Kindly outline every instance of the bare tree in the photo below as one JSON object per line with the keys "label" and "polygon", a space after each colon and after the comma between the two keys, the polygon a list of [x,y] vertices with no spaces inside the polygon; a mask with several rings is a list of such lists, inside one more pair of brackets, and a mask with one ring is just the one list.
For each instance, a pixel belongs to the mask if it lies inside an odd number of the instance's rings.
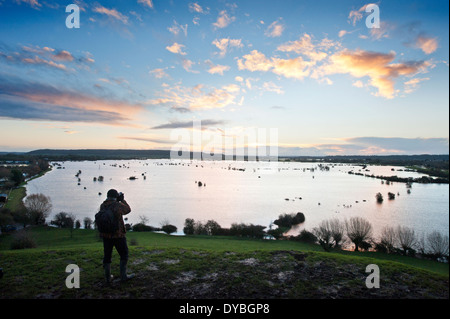
{"label": "bare tree", "polygon": [[33,194],[26,197],[24,205],[31,220],[33,224],[38,225],[44,224],[46,219],[51,211],[52,209],[52,205],[50,197],[46,196],[43,194]]}
{"label": "bare tree", "polygon": [[438,258],[449,255],[449,238],[446,234],[445,236],[440,233],[436,231],[433,231],[432,233],[427,236],[428,243],[430,250],[430,252]]}
{"label": "bare tree", "polygon": [[416,238],[414,230],[407,227],[398,226],[396,230],[396,236],[401,249],[402,249],[404,254],[407,255],[409,251],[413,251],[415,247],[416,249],[417,243],[417,238]]}
{"label": "bare tree", "polygon": [[139,215],[140,222],[139,223],[143,225],[147,225],[147,224],[149,221],[149,219],[144,215]]}
{"label": "bare tree", "polygon": [[346,221],[346,230],[348,238],[355,244],[355,251],[359,251],[359,247],[363,244],[367,242],[371,239],[373,230],[372,226],[369,221],[363,218],[359,217],[353,217],[348,221]]}
{"label": "bare tree", "polygon": [[388,227],[384,227],[381,233],[380,242],[379,244],[385,249],[387,253],[391,253],[394,251],[396,243],[396,233],[394,228],[392,227],[386,226]]}
{"label": "bare tree", "polygon": [[336,218],[335,219],[331,219],[329,222],[330,232],[331,230],[331,235],[334,241],[334,244],[335,248],[339,248],[345,241],[345,224]]}
{"label": "bare tree", "polygon": [[313,228],[313,233],[317,238],[319,242],[319,243],[325,251],[329,251],[332,247],[333,246],[332,239],[332,232],[330,226],[329,220],[325,220],[320,223],[318,227]]}

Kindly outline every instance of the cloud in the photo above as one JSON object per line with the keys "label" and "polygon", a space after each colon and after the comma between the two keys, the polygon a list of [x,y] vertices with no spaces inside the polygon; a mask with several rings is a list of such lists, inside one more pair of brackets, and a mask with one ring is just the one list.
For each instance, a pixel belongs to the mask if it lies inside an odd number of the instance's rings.
{"label": "cloud", "polygon": [[229,66],[221,65],[215,65],[210,61],[209,60],[205,62],[209,65],[209,68],[208,73],[213,74],[218,74],[223,75],[225,71],[229,71],[230,69],[230,67]]}
{"label": "cloud", "polygon": [[392,24],[385,21],[381,21],[380,23],[380,27],[378,28],[371,28],[370,31],[370,35],[373,40],[380,40],[384,38],[388,38],[390,37],[390,33],[391,31],[396,29],[396,26]]}
{"label": "cloud", "polygon": [[404,83],[405,88],[404,91],[404,92],[408,94],[413,92],[418,89],[419,85],[421,82],[430,80],[430,78],[414,78]]}
{"label": "cloud", "polygon": [[186,38],[187,36],[188,25],[187,24],[183,25],[178,24],[177,21],[174,20],[174,24],[173,26],[168,28],[168,30],[172,33],[177,36],[182,30]]}
{"label": "cloud", "polygon": [[228,49],[233,48],[241,48],[244,46],[241,39],[234,39],[225,38],[221,39],[216,39],[211,43],[214,45],[220,50],[219,57],[224,57],[227,53]]}
{"label": "cloud", "polygon": [[190,3],[189,6],[189,11],[192,12],[204,14],[208,14],[209,12],[209,8],[208,8],[205,10],[202,6],[197,3]]}
{"label": "cloud", "polygon": [[138,0],[137,3],[141,4],[149,8],[153,9],[154,7],[154,5],[152,0]]}
{"label": "cloud", "polygon": [[226,27],[230,24],[236,20],[236,19],[234,16],[230,17],[227,12],[228,11],[224,10],[220,12],[216,22],[212,24],[215,28],[219,28],[221,29]]}
{"label": "cloud", "polygon": [[351,51],[349,50],[343,50],[333,55],[329,58],[330,63],[322,66],[315,75],[322,73],[322,75],[328,74],[349,74],[359,79],[365,77],[369,78],[369,84],[379,91],[375,94],[392,100],[399,92],[394,87],[395,83],[395,79],[401,76],[411,76],[420,73],[426,72],[427,68],[431,66],[431,63],[427,61],[415,61],[400,63],[393,63],[395,56],[395,51],[387,54],[360,50]]}
{"label": "cloud", "polygon": [[188,54],[182,51],[185,46],[181,44],[179,44],[175,42],[172,46],[167,46],[166,49],[170,52],[175,54],[186,55]]}
{"label": "cloud", "polygon": [[430,54],[436,51],[438,47],[438,42],[436,38],[432,38],[425,36],[421,35],[416,38],[415,46],[420,49],[426,54]]}
{"label": "cloud", "polygon": [[[365,77],[369,78],[367,85],[377,89],[376,96],[392,99],[399,94],[400,90],[395,88],[395,83],[398,78],[405,77],[412,77],[420,73],[425,73],[435,65],[430,61],[417,61],[395,62],[396,52],[383,53],[360,50],[353,50],[343,49],[341,44],[325,38],[319,41],[313,39],[309,34],[304,34],[299,40],[286,42],[276,49],[290,55],[295,54],[299,55],[285,59],[277,56],[269,57],[257,50],[253,50],[248,54],[237,60],[238,70],[247,70],[253,72],[270,72],[283,77],[301,80],[308,78],[316,79],[320,83],[334,84],[328,76],[334,74],[348,74],[359,80]],[[355,86],[362,87],[362,82],[356,82]],[[404,93],[411,93],[411,85]]]}
{"label": "cloud", "polygon": [[22,62],[26,64],[30,64],[43,65],[58,69],[66,71],[68,70],[64,64],[57,63],[43,59],[37,56],[36,56],[32,58],[24,58],[23,57]]}
{"label": "cloud", "polygon": [[243,47],[242,40],[240,39],[235,39],[224,38],[220,39],[216,39],[211,43],[214,45],[220,50],[219,57],[224,57],[229,49],[232,48],[239,48]]}
{"label": "cloud", "polygon": [[294,52],[302,55],[306,57],[313,62],[317,62],[322,60],[327,57],[327,51],[333,48],[335,49],[340,47],[340,44],[325,38],[320,41],[314,41],[311,35],[305,33],[299,40],[295,41],[291,41],[281,45],[277,49],[278,51],[285,52]]}
{"label": "cloud", "polygon": [[124,125],[134,115],[143,110],[142,106],[111,98],[101,97],[85,92],[53,86],[36,82],[28,81],[13,77],[0,74],[0,94],[1,116],[5,117],[21,119],[46,119],[54,121],[81,122],[95,122],[118,125]]}
{"label": "cloud", "polygon": [[284,94],[284,92],[281,87],[276,85],[275,83],[271,82],[265,82],[263,85],[263,90],[270,92],[273,92],[279,94]]}
{"label": "cloud", "polygon": [[243,56],[243,59],[238,59],[238,66],[239,70],[248,70],[252,72],[259,71],[267,72],[268,71],[273,68],[273,64],[271,60],[267,58],[264,54],[256,50],[252,50],[251,53]]}
{"label": "cloud", "polygon": [[42,5],[36,0],[15,0],[15,2],[19,4],[24,3],[28,4],[29,5],[35,9],[39,9]]}
{"label": "cloud", "polygon": [[274,21],[267,29],[265,33],[266,36],[269,37],[280,37],[282,34],[285,28],[283,24],[279,21],[281,20],[276,20],[278,21]]}
{"label": "cloud", "polygon": [[100,5],[99,6],[94,8],[93,11],[102,14],[107,15],[107,16],[116,20],[120,21],[125,24],[128,24],[128,17],[119,12],[115,9],[108,9]]}
{"label": "cloud", "polygon": [[270,71],[278,75],[281,75],[287,78],[303,79],[310,74],[308,68],[310,64],[302,59],[302,57],[298,57],[293,59],[268,58],[262,53],[254,50],[249,54],[243,56],[243,59],[238,59],[238,66],[239,70],[248,70],[252,72],[259,71],[265,72]]}
{"label": "cloud", "polygon": [[363,17],[363,12],[365,12],[366,7],[370,4],[366,4],[359,9],[357,10],[351,10],[348,17],[348,22],[355,26],[357,22],[361,20]]}
{"label": "cloud", "polygon": [[74,58],[71,53],[65,50],[63,50],[57,53],[58,54],[53,55],[54,59],[58,61],[73,61]]}
{"label": "cloud", "polygon": [[352,138],[345,138],[339,139],[341,143],[331,144],[315,144],[298,146],[284,145],[280,145],[279,150],[279,156],[331,156],[336,155],[341,156],[358,155],[362,156],[377,155],[410,155],[433,154],[449,154],[449,138],[409,138],[387,137],[354,137]]}
{"label": "cloud", "polygon": [[160,138],[150,137],[117,137],[120,139],[129,140],[133,140],[137,141],[153,143],[160,144],[172,144],[175,142],[172,140],[168,140]]}
{"label": "cloud", "polygon": [[240,93],[240,89],[236,91],[236,88],[229,85],[225,85],[220,88],[213,88],[206,89],[202,83],[193,87],[185,87],[177,85],[167,88],[161,92],[158,93],[159,97],[147,101],[146,104],[151,105],[167,105],[177,112],[179,108],[184,111],[189,110],[212,109],[223,108],[230,105],[237,105],[236,101]]}
{"label": "cloud", "polygon": [[[164,124],[153,127],[150,129],[168,129],[189,128],[193,128],[194,124],[195,123],[191,120],[192,121],[177,121]],[[203,128],[214,126],[223,125],[227,122],[223,120],[219,120],[208,119],[200,121],[202,128]]]}
{"label": "cloud", "polygon": [[340,30],[338,34],[338,35],[340,38],[344,36],[349,33],[348,31],[344,30]]}
{"label": "cloud", "polygon": [[357,137],[346,139],[344,140],[348,143],[354,144],[365,147],[364,150],[374,149],[381,153],[400,154],[449,154],[449,138],[410,138],[388,137]]}
{"label": "cloud", "polygon": [[91,65],[95,62],[92,56],[89,52],[84,52],[83,55],[75,56],[66,50],[58,50],[49,47],[29,46],[8,47],[0,45],[0,61],[10,64],[22,65],[26,66],[33,65],[48,69],[49,70],[58,70],[68,72],[74,72],[76,71],[72,66],[82,69],[89,70]]}
{"label": "cloud", "polygon": [[196,64],[196,63],[188,59],[183,59],[182,64],[183,68],[188,72],[193,73],[199,73],[199,71],[192,70],[192,66]]}
{"label": "cloud", "polygon": [[169,75],[164,71],[166,70],[162,68],[159,68],[149,71],[149,74],[153,75],[155,78],[160,79],[161,79],[165,77],[169,77]]}

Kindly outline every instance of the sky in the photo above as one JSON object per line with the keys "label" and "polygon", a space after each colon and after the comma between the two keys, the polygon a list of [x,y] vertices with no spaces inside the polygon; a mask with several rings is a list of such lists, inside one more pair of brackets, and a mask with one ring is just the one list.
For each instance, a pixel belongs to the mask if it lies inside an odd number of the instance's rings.
{"label": "sky", "polygon": [[[204,147],[209,133],[228,137],[249,136],[249,132],[277,132],[276,140],[257,138],[256,144],[277,143],[280,155],[362,155],[449,154],[449,1],[343,1],[257,0],[228,1],[160,0],[98,1],[0,0],[0,151],[27,151],[44,148],[61,149],[171,149],[180,141],[178,132],[200,133]],[[65,10],[70,3],[79,7],[80,28],[67,28],[66,19],[74,12]],[[379,24],[376,28],[376,11],[365,11],[374,5],[379,9]],[[192,126],[200,120],[202,127]]]}

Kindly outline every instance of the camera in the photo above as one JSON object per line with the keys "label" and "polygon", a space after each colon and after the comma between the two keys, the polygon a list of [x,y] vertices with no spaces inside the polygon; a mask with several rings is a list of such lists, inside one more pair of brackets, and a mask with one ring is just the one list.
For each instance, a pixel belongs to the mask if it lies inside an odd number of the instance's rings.
{"label": "camera", "polygon": [[117,196],[117,201],[120,202],[124,200],[124,193],[120,192],[118,198]]}

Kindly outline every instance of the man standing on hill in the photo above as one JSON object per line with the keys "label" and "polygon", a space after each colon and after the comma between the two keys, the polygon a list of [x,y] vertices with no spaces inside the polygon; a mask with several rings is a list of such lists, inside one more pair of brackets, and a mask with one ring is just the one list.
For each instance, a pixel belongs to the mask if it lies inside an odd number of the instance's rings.
{"label": "man standing on hill", "polygon": [[106,281],[109,284],[111,280],[111,261],[113,248],[115,247],[120,256],[120,277],[121,281],[125,281],[134,277],[134,274],[127,275],[128,248],[125,234],[127,234],[122,216],[130,213],[131,209],[127,202],[125,201],[122,193],[119,194],[116,189],[110,189],[107,194],[107,199],[101,204],[100,208],[101,212],[103,209],[110,210],[114,213],[115,219],[118,223],[118,229],[113,233],[100,233],[100,235],[103,239],[104,249],[104,254],[103,263]]}

